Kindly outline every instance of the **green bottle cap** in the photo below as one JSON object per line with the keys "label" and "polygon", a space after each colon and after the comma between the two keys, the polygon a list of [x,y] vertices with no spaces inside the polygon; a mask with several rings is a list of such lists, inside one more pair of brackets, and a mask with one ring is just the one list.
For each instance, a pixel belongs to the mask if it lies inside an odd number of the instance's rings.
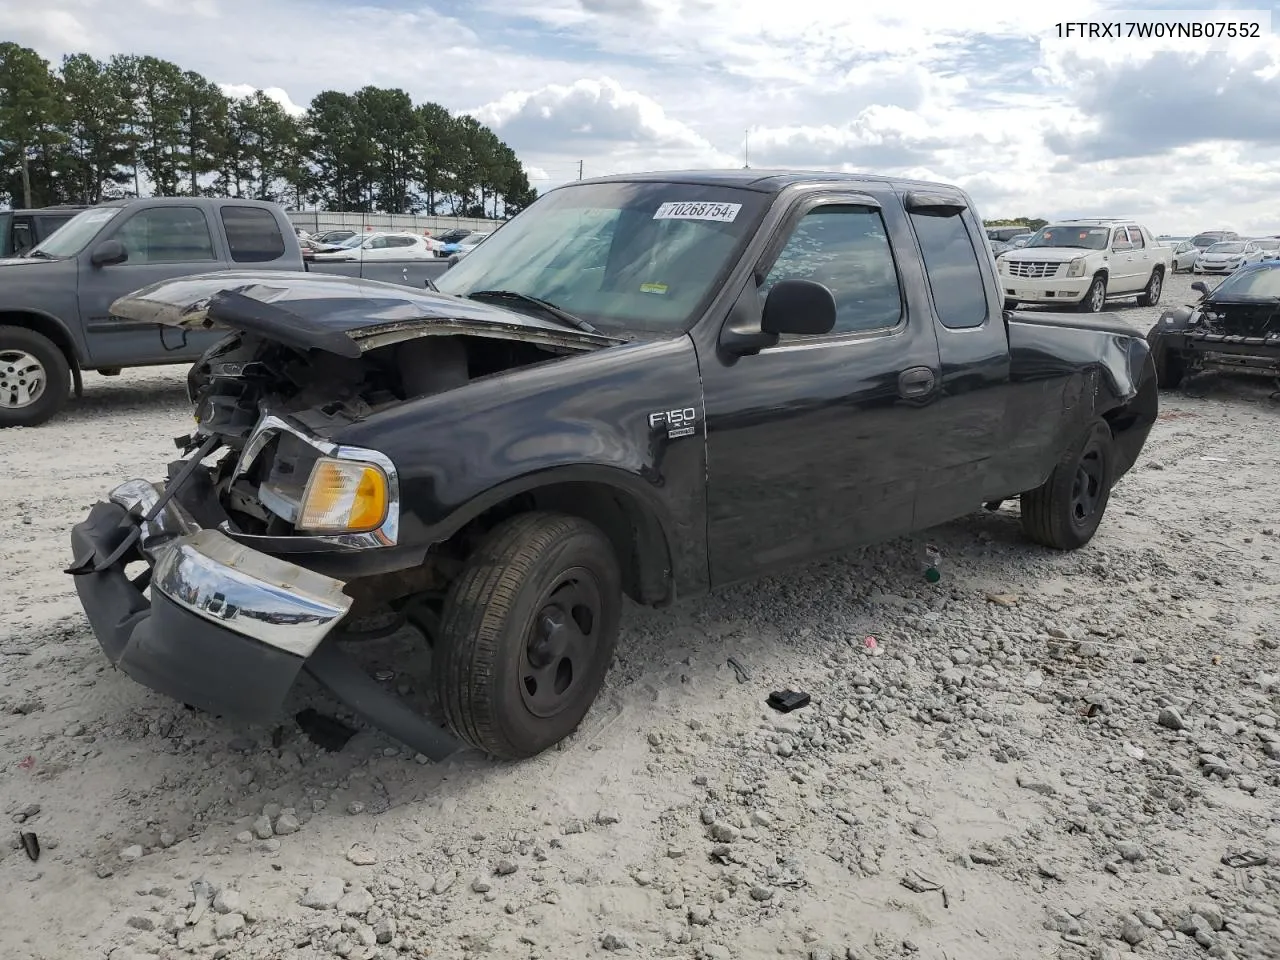
{"label": "green bottle cap", "polygon": [[928,567],[925,572],[925,577],[928,582],[933,583],[939,582],[941,576],[939,570],[934,567]]}

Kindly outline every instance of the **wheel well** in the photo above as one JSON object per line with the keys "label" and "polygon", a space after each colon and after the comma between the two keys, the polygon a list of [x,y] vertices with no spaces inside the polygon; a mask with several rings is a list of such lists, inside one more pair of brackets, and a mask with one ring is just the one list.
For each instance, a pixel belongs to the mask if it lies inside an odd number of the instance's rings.
{"label": "wheel well", "polygon": [[622,572],[624,593],[639,604],[660,605],[673,599],[672,560],[666,534],[654,514],[629,493],[604,483],[575,481],[552,484],[523,492],[484,511],[455,534],[451,539],[468,554],[477,540],[504,520],[517,514],[536,510],[563,513],[579,517],[597,526],[612,544]]}
{"label": "wheel well", "polygon": [[0,326],[10,326],[24,328],[43,335],[56,345],[67,360],[72,370],[79,369],[74,344],[66,330],[59,323],[43,315],[26,312],[9,311],[11,312],[0,312]]}

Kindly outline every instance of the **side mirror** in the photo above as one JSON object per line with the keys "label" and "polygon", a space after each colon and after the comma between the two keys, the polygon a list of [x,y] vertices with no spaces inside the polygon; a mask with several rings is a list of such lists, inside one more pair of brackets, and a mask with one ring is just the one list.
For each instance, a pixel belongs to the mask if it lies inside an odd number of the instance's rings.
{"label": "side mirror", "polygon": [[827,287],[814,281],[799,279],[780,280],[772,287],[763,306],[761,330],[769,335],[820,335],[829,333],[834,327],[837,316],[837,306],[833,295]]}
{"label": "side mirror", "polygon": [[1203,296],[1207,296],[1209,292],[1206,284],[1201,281],[1196,281],[1191,284],[1191,289],[1198,292]]}
{"label": "side mirror", "polygon": [[118,264],[127,261],[128,253],[122,242],[116,239],[111,239],[102,242],[95,247],[90,258],[91,264],[96,267]]}

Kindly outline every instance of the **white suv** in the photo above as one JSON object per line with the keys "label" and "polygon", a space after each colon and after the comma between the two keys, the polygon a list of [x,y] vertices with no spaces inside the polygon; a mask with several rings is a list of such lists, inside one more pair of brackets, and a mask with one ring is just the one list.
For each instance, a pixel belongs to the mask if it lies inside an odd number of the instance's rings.
{"label": "white suv", "polygon": [[1165,277],[1172,272],[1172,249],[1159,244],[1146,228],[1128,219],[1081,219],[1059,221],[1042,227],[1023,247],[1005,252],[997,258],[1006,309],[1012,309],[1020,303],[1059,304],[1086,312],[1102,312],[1108,299],[1136,296],[1140,306],[1153,306],[1159,301]]}

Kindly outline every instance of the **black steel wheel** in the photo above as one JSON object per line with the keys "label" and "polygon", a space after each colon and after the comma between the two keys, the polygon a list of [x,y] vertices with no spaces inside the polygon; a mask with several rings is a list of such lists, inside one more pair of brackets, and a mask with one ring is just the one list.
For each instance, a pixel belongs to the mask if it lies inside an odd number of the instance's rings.
{"label": "black steel wheel", "polygon": [[577,517],[545,513],[526,513],[500,524],[474,553],[448,593],[435,652],[437,686],[448,723],[462,740],[501,759],[524,759],[544,751],[572,733],[592,706],[614,654],[622,606],[621,574],[612,545],[595,526]]}
{"label": "black steel wheel", "polygon": [[1081,439],[1066,452],[1042,487],[1021,494],[1022,524],[1025,534],[1035,542],[1055,549],[1072,550],[1082,547],[1092,539],[1105,513],[1113,480],[1112,452],[1113,439],[1110,427],[1099,417],[1086,428]]}

